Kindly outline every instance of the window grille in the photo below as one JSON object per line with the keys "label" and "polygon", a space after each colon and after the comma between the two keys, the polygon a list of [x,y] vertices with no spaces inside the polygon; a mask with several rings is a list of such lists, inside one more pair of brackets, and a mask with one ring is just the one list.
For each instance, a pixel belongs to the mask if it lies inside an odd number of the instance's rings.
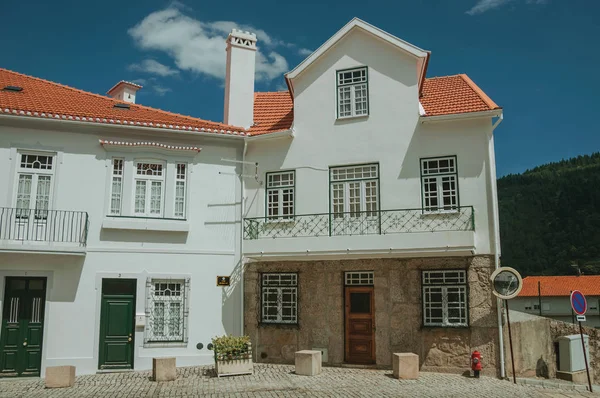
{"label": "window grille", "polygon": [[345,272],[345,285],[374,285],[374,272]]}
{"label": "window grille", "polygon": [[369,111],[368,100],[368,75],[366,67],[341,71],[337,71],[337,78],[338,118],[368,115]]}
{"label": "window grille", "polygon": [[265,323],[276,323],[293,324],[297,323],[297,274],[293,273],[266,273],[261,275],[262,283],[262,311],[261,320]]}
{"label": "window grille", "polygon": [[187,343],[188,300],[190,280],[188,279],[183,280],[157,279],[148,278],[147,283],[146,310],[145,343],[160,342],[176,342]]}
{"label": "window grille", "polygon": [[267,215],[268,219],[292,219],[294,215],[295,187],[295,171],[285,171],[287,172],[267,173],[267,186],[266,190],[267,198]]}
{"label": "window grille", "polygon": [[115,215],[121,215],[122,200],[123,178],[123,159],[114,158],[113,161],[112,179],[111,196],[110,214]]}
{"label": "window grille", "polygon": [[424,323],[425,326],[468,326],[467,319],[467,298],[466,271],[462,270],[453,270],[451,271],[423,271],[422,276],[423,303]]}
{"label": "window grille", "polygon": [[134,178],[135,183],[134,188],[134,194],[135,200],[134,211],[135,215],[154,217],[162,217],[164,190],[164,181],[163,164],[159,163],[136,162],[136,174]]}
{"label": "window grille", "polygon": [[27,219],[32,213],[36,221],[46,221],[50,207],[52,186],[52,182],[54,171],[54,155],[45,155],[21,153],[20,158],[19,167],[17,173],[17,186],[15,199],[17,211],[16,219]]}
{"label": "window grille", "polygon": [[185,218],[185,207],[186,185],[186,163],[178,163],[176,169],[176,178],[175,197],[175,201],[174,216],[178,218]]}
{"label": "window grille", "polygon": [[428,212],[449,211],[454,211],[458,210],[458,177],[455,156],[426,159],[421,159],[421,170],[423,202],[424,210]]}
{"label": "window grille", "polygon": [[[358,220],[362,218],[371,218],[378,215],[379,195],[379,172],[377,163],[371,165],[336,167],[330,169],[331,188],[331,208],[333,215],[335,221],[342,222],[348,219]],[[372,228],[378,228],[378,223],[373,223]]]}

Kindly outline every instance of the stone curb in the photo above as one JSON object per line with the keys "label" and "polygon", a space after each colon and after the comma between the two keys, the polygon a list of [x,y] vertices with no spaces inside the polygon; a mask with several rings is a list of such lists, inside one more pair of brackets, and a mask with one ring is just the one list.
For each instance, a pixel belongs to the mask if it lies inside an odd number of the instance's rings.
{"label": "stone curb", "polygon": [[[588,386],[581,384],[576,384],[568,382],[555,380],[543,379],[517,378],[516,380],[518,385],[526,385],[547,388],[559,389],[571,391],[588,392]],[[600,385],[592,385],[593,393],[600,392]],[[509,378],[509,382],[513,380]]]}

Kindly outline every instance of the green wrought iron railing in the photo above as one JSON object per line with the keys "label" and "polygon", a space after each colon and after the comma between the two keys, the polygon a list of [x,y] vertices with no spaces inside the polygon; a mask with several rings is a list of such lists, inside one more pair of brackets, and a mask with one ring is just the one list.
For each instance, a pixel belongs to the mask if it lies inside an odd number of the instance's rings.
{"label": "green wrought iron railing", "polygon": [[0,240],[25,241],[50,242],[57,242],[75,244],[86,247],[89,221],[88,212],[53,210],[11,208],[0,207]]}
{"label": "green wrought iron railing", "polygon": [[437,211],[426,211],[422,209],[412,209],[313,214],[273,218],[244,218],[244,239],[249,240],[269,238],[315,237],[326,236],[369,235],[379,235],[403,233],[453,231],[475,231],[474,211],[472,206],[463,206],[451,210]]}

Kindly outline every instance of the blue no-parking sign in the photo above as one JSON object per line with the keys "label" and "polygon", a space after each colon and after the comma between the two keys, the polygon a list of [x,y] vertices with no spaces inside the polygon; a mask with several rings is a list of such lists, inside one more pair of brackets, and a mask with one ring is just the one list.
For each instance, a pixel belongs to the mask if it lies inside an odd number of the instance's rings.
{"label": "blue no-parking sign", "polygon": [[571,294],[570,299],[573,310],[576,314],[580,315],[584,315],[587,310],[587,302],[584,295],[579,291],[578,290],[574,290]]}

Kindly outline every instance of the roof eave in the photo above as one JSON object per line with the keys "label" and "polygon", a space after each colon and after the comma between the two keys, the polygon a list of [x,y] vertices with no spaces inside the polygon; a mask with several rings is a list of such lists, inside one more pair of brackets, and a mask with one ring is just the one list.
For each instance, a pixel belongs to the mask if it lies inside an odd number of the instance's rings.
{"label": "roof eave", "polygon": [[288,129],[286,130],[278,131],[274,132],[262,133],[263,134],[252,135],[245,137],[245,140],[249,142],[258,141],[262,141],[271,139],[286,138],[294,138],[294,133],[293,129]]}
{"label": "roof eave", "polygon": [[472,119],[480,118],[484,118],[499,117],[503,112],[502,108],[498,108],[490,110],[475,112],[457,113],[444,115],[430,116],[420,116],[419,119],[421,123],[432,123],[446,121],[454,121]]}
{"label": "roof eave", "polygon": [[214,132],[201,131],[200,128],[191,130],[186,128],[174,129],[176,128],[166,128],[145,126],[136,124],[128,124],[106,123],[91,121],[84,121],[65,118],[43,117],[39,117],[28,115],[10,114],[0,112],[0,120],[7,120],[20,122],[47,123],[61,123],[70,125],[89,126],[87,127],[98,126],[106,128],[125,129],[130,131],[153,132],[164,134],[165,132],[178,134],[226,139],[238,139],[242,140],[247,137],[247,133],[240,133],[236,132],[226,133],[221,133],[216,128]]}
{"label": "roof eave", "polygon": [[355,28],[359,28],[371,34],[376,37],[394,45],[405,52],[418,58],[427,58],[428,52],[380,29],[360,19],[355,17],[348,23],[332,36],[315,51],[291,71],[285,74],[285,78],[294,79],[336,44]]}

